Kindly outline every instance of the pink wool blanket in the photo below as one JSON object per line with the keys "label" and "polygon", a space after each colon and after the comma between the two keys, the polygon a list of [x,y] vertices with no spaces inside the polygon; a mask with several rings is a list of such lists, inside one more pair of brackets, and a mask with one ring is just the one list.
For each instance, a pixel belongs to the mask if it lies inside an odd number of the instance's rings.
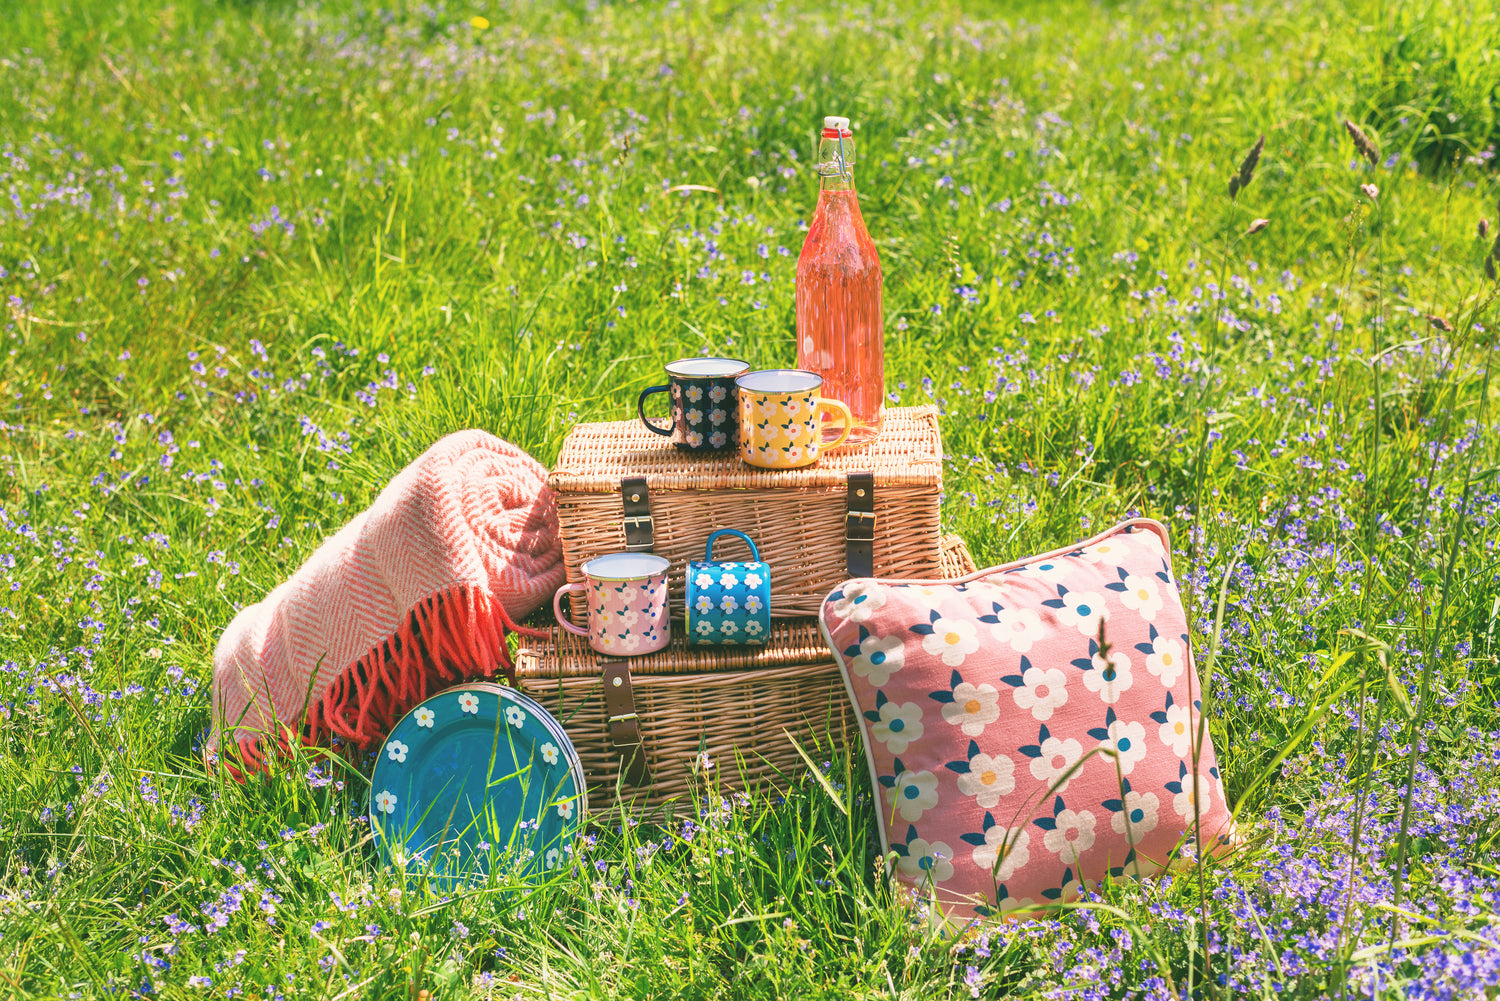
{"label": "pink wool blanket", "polygon": [[267,752],[297,740],[311,746],[336,736],[361,749],[375,745],[407,710],[438,688],[461,679],[513,672],[505,635],[553,594],[565,579],[557,512],[545,469],[522,450],[483,431],[469,430],[445,436],[398,474],[368,508],[322,544],[292,577],[237,615],[224,632],[215,652],[213,749],[233,740],[248,771],[263,767]]}

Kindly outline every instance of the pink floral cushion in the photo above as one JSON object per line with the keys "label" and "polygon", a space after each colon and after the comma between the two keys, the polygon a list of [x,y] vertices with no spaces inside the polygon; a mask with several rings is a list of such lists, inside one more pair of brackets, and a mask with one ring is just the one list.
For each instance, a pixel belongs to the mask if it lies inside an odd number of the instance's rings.
{"label": "pink floral cushion", "polygon": [[849,581],[826,597],[820,618],[861,721],[867,760],[879,803],[882,847],[897,854],[897,876],[954,912],[987,913],[1068,900],[1084,885],[1106,877],[1157,871],[1178,857],[1197,812],[1205,842],[1219,849],[1228,837],[1230,817],[1213,749],[1205,731],[1194,781],[1191,747],[1201,702],[1164,527],[1137,519],[1074,547],[947,582]]}

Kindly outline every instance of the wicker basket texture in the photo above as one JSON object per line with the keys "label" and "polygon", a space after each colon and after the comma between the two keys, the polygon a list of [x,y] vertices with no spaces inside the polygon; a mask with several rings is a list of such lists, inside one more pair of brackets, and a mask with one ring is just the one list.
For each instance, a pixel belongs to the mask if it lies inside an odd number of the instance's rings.
{"label": "wicker basket texture", "polygon": [[[582,760],[593,808],[612,809],[617,802],[637,816],[697,815],[691,795],[695,760],[702,751],[714,762],[721,789],[783,788],[806,767],[791,739],[809,751],[841,749],[859,738],[841,676],[823,641],[815,617],[774,622],[770,642],[762,648],[688,648],[678,636],[664,651],[630,660],[635,705],[652,782],[641,789],[621,782],[619,753],[611,746],[599,675],[599,658],[583,639],[554,628],[547,639],[524,642],[516,657],[518,686],[562,722]],[[952,578],[974,572],[975,566],[961,538],[951,535],[940,539],[941,577]]]}
{"label": "wicker basket texture", "polygon": [[[735,453],[705,455],[681,452],[634,421],[580,424],[567,436],[549,482],[557,496],[568,581],[582,583],[581,565],[595,556],[625,549],[621,480],[642,476],[648,485],[654,534],[653,552],[671,559],[672,614],[681,617],[686,563],[703,558],[704,540],[717,528],[737,528],[750,536],[773,571],[773,617],[816,616],[821,598],[846,577],[845,531],[848,474],[861,470],[873,473],[875,514],[874,575],[889,578],[932,578],[941,572],[939,507],[941,498],[943,454],[934,406],[887,409],[882,434],[868,445],[829,452],[816,465],[796,470],[765,470],[745,465]],[[729,540],[714,553],[720,560],[749,558],[744,545]],[[571,614],[584,625],[584,609],[575,601]]]}

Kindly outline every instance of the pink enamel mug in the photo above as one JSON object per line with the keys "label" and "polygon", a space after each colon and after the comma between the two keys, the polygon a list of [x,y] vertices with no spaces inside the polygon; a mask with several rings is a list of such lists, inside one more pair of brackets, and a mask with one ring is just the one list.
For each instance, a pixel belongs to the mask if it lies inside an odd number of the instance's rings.
{"label": "pink enamel mug", "polygon": [[[606,655],[633,656],[651,653],[666,647],[670,638],[670,623],[667,607],[669,561],[663,557],[647,553],[620,552],[597,557],[584,563],[580,570],[587,579],[584,583],[568,583],[559,588],[554,597],[554,613],[562,628],[587,638],[594,650]],[[562,607],[563,597],[571,592],[584,592],[588,603],[587,630],[574,625],[564,613]]]}

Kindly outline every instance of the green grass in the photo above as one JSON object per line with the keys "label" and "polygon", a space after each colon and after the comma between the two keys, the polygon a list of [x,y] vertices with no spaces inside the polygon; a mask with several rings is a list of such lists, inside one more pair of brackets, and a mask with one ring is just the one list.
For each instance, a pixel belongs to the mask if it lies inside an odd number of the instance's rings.
{"label": "green grass", "polygon": [[[129,996],[148,979],[159,997],[546,997],[861,998],[994,997],[1493,997],[1500,981],[1496,434],[1487,372],[1496,312],[1477,220],[1496,221],[1497,13],[1486,5],[1371,3],[894,5],[561,3],[390,8],[247,2],[11,4],[0,13],[0,435],[0,929],[0,995],[28,998]],[[798,775],[785,799],[700,797],[707,814],[692,832],[601,817],[579,871],[530,890],[495,882],[448,899],[403,887],[374,857],[357,774],[331,783],[304,761],[239,787],[198,765],[214,641],[237,607],[261,598],[440,434],[482,426],[550,461],[574,421],[621,418],[664,361],[709,349],[767,365],[793,361],[793,265],[814,201],[812,127],[828,112],[854,119],[862,206],[884,261],[888,388],[901,404],[940,404],[948,461],[944,521],[988,564],[1056,547],[1138,512],[1169,524],[1187,591],[1214,739],[1249,846],[1230,861],[1178,880],[1104,886],[1100,900],[1051,920],[944,935],[884,882],[862,768],[847,748],[810,748],[832,787]],[[1259,134],[1267,144],[1252,184],[1231,201],[1227,180]],[[1377,168],[1360,161],[1341,123],[1362,121],[1381,149]]]}

